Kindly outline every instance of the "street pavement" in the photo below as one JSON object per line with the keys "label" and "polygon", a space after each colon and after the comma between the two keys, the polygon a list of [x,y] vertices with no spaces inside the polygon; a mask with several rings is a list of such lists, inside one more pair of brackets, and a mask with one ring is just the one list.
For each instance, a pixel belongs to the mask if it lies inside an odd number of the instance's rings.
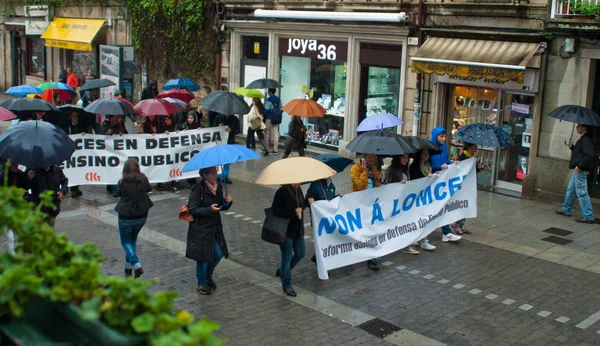
{"label": "street pavement", "polygon": [[[227,185],[235,205],[222,217],[231,257],[217,267],[215,280],[220,287],[210,296],[199,295],[195,290],[194,263],[184,257],[187,224],[177,218],[179,207],[186,203],[188,190],[184,189],[180,194],[157,192],[151,196],[155,203],[138,243],[139,256],[145,269],[144,279],[159,278],[155,290],[173,289],[180,293],[177,306],[188,309],[198,317],[206,316],[220,323],[223,329],[218,334],[234,345],[272,345],[285,343],[295,345],[364,344],[433,345],[437,342],[451,345],[600,345],[600,299],[600,225],[581,225],[568,218],[554,215],[556,206],[479,191],[478,199],[479,217],[468,221],[467,226],[475,232],[459,244],[442,243],[439,230],[429,238],[439,249],[413,256],[396,253],[383,257],[381,271],[375,272],[360,264],[330,271],[331,280],[319,281],[314,264],[309,259],[315,251],[311,237],[307,236],[307,256],[293,271],[293,284],[300,295],[296,298],[286,297],[281,290],[280,281],[273,275],[279,261],[279,248],[260,240],[260,231],[265,209],[271,202],[276,188],[254,185],[253,181],[261,169],[277,158],[272,155],[265,158],[232,166],[233,185]],[[66,232],[74,242],[92,241],[100,247],[107,259],[103,266],[103,272],[122,276],[123,258],[113,208],[117,200],[105,192],[103,187],[83,187],[84,196],[77,199],[66,197],[56,225],[57,232]],[[372,335],[357,327],[376,317],[403,329],[383,339]],[[540,240],[552,235],[542,231],[549,226],[573,232],[559,238],[573,241],[565,246]],[[350,192],[349,178],[347,169],[333,179],[341,192]]]}
{"label": "street pavement", "polygon": [[[195,264],[184,256],[187,224],[177,218],[179,207],[186,203],[189,190],[185,189],[179,194],[157,191],[151,196],[155,203],[138,243],[138,253],[145,270],[144,279],[158,278],[155,291],[169,289],[179,292],[178,306],[189,310],[197,317],[209,317],[222,325],[219,335],[233,345],[329,345],[334,344],[363,345],[391,344],[406,345],[600,345],[600,242],[600,224],[583,225],[553,213],[558,206],[480,191],[478,195],[478,218],[467,220],[467,227],[473,230],[473,235],[465,235],[459,244],[442,243],[439,230],[429,238],[438,249],[413,256],[395,253],[382,258],[382,268],[377,273],[360,264],[330,271],[330,280],[318,280],[315,266],[309,259],[315,251],[311,236],[306,236],[307,256],[292,272],[293,284],[299,295],[295,298],[284,296],[278,279],[273,276],[279,260],[279,248],[260,240],[260,233],[265,208],[270,206],[276,188],[256,185],[253,181],[262,169],[281,156],[270,155],[262,159],[233,165],[231,176],[234,183],[227,186],[234,200],[233,208],[222,216],[230,253],[229,260],[223,260],[216,270],[215,279],[219,287],[211,296],[202,296],[195,291]],[[66,233],[75,243],[91,241],[101,248],[106,259],[102,269],[106,273],[122,276],[124,255],[119,241],[116,213],[112,210],[117,201],[100,186],[84,186],[81,198],[65,197],[56,225],[57,231]],[[382,339],[358,328],[376,317],[401,329]],[[346,193],[351,191],[348,169],[333,178],[339,191]],[[313,234],[308,226],[306,235]]]}

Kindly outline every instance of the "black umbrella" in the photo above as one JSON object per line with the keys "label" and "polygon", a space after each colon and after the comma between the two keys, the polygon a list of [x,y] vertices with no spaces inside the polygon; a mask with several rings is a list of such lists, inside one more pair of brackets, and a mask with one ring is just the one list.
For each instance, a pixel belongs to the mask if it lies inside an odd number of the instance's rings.
{"label": "black umbrella", "polygon": [[0,135],[0,159],[9,160],[13,163],[25,166],[29,168],[43,167],[47,167],[60,164],[71,157],[76,148],[74,143],[64,131],[49,123],[41,121],[30,121],[23,121],[10,127]]}
{"label": "black umbrella", "polygon": [[275,80],[266,78],[261,78],[263,79],[258,79],[253,81],[246,86],[247,89],[264,89],[275,88],[279,88],[283,87],[280,83]]}
{"label": "black umbrella", "polygon": [[412,154],[421,149],[412,143],[413,140],[389,131],[374,131],[361,134],[350,142],[347,147],[349,151],[365,154],[388,155],[405,155]]}
{"label": "black umbrella", "polygon": [[553,117],[562,121],[577,123],[584,125],[591,126],[600,126],[600,117],[595,112],[588,108],[580,106],[574,105],[565,105],[560,107],[559,107],[549,113],[549,116]]}
{"label": "black umbrella", "polygon": [[[562,121],[577,123],[584,125],[591,126],[600,126],[600,118],[595,112],[588,108],[582,106],[574,105],[565,105],[557,108],[548,114],[553,117]],[[572,133],[571,138],[573,137],[573,133],[575,129],[575,125],[573,125]],[[565,146],[567,143],[565,140]]]}
{"label": "black umbrella", "polygon": [[231,115],[232,114],[246,114],[249,112],[250,108],[244,99],[237,94],[225,91],[213,91],[201,100],[200,104],[204,106],[207,110],[223,114]]}
{"label": "black umbrella", "polygon": [[441,150],[438,145],[432,143],[428,140],[424,138],[416,136],[406,136],[407,140],[414,146],[418,148],[420,150],[425,150],[425,149],[429,150],[430,154],[442,153],[441,152]]}
{"label": "black umbrella", "polygon": [[[61,113],[61,123],[67,123],[70,121],[70,117],[73,112],[77,112],[79,122],[87,126],[93,126],[96,122],[96,115],[85,111],[83,107],[76,105],[66,105],[58,107],[58,108]],[[45,115],[44,118],[45,119],[47,115]]]}
{"label": "black umbrella", "polygon": [[106,98],[94,101],[84,108],[84,111],[95,114],[112,115],[125,115],[134,116],[135,112],[126,102],[121,101],[117,98]]}
{"label": "black umbrella", "polygon": [[55,106],[44,100],[35,98],[20,98],[18,99],[9,99],[1,103],[0,106],[14,112],[45,112],[54,110],[58,110]]}
{"label": "black umbrella", "polygon": [[93,89],[101,88],[115,85],[115,83],[109,80],[105,79],[95,79],[87,82],[81,87],[78,89],[81,91],[85,91]]}

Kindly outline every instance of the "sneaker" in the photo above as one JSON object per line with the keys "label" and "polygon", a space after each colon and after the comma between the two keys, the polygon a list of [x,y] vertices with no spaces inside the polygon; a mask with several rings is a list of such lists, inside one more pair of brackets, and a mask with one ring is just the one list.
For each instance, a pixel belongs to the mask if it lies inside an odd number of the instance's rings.
{"label": "sneaker", "polygon": [[226,184],[232,184],[232,182],[228,177],[223,180]]}
{"label": "sneaker", "polygon": [[204,285],[198,285],[197,284],[196,289],[200,294],[205,295],[210,295],[211,293],[211,287],[206,284],[202,284]]}
{"label": "sneaker", "polygon": [[404,254],[417,255],[419,254],[419,251],[411,247],[407,248],[409,249],[403,250],[403,252]]}
{"label": "sneaker", "polygon": [[278,151],[271,151],[272,154],[278,154]]}
{"label": "sneaker", "polygon": [[564,212],[561,210],[556,210],[556,212],[555,210],[556,214],[569,217],[572,215],[570,214],[568,214]]}
{"label": "sneaker", "polygon": [[428,251],[432,251],[436,249],[436,246],[433,245],[428,242],[421,242],[420,245],[421,249],[424,250]]}
{"label": "sneaker", "polygon": [[464,226],[461,225],[460,227],[463,233],[466,234],[472,234],[472,231],[470,230],[465,229]]}
{"label": "sneaker", "polygon": [[269,152],[268,151],[264,151],[263,153],[263,157],[264,155],[265,157],[269,155]]}
{"label": "sneaker", "polygon": [[178,193],[180,193],[180,191],[177,187],[173,186],[171,189],[171,193],[172,192],[177,194]]}
{"label": "sneaker", "polygon": [[149,194],[153,194],[154,192],[154,190],[152,190],[147,193]]}
{"label": "sneaker", "polygon": [[268,152],[266,149],[262,148],[262,149],[259,150],[264,153],[265,152],[269,153]]}
{"label": "sneaker", "polygon": [[207,281],[207,285],[213,290],[215,290],[217,287],[216,283],[214,281],[212,278],[213,277],[209,277]]}
{"label": "sneaker", "polygon": [[376,271],[380,269],[380,264],[378,259],[373,259],[375,260],[368,260],[367,263],[368,268],[372,270]]}
{"label": "sneaker", "polygon": [[576,217],[575,221],[580,223],[584,223],[593,224],[595,220],[593,219],[589,220],[591,219],[577,218]]}
{"label": "sneaker", "polygon": [[442,241],[445,242],[457,242],[462,239],[462,237],[451,233],[442,236]]}

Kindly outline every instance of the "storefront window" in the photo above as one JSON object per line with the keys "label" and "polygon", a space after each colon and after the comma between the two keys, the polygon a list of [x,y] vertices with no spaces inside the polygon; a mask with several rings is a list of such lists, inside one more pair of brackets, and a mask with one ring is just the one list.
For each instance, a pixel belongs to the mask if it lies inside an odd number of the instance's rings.
{"label": "storefront window", "polygon": [[[307,96],[325,108],[327,114],[322,118],[313,118],[303,119],[307,128],[307,141],[311,143],[335,146],[339,146],[339,142],[343,137],[343,133],[346,98],[346,64],[342,62],[306,58],[282,56],[281,82],[284,87],[280,90],[283,104],[299,97]],[[283,136],[288,134],[288,127],[291,117],[284,117],[280,130]]]}
{"label": "storefront window", "polygon": [[[481,123],[497,125],[498,105],[498,91],[494,89],[488,89],[479,87],[467,86],[452,86],[451,101],[452,106],[451,109],[453,120],[452,133],[455,133],[460,127],[474,123]],[[488,187],[493,187],[494,152],[494,148],[479,147],[477,156],[480,161],[484,165],[485,169],[478,174],[478,184]],[[455,160],[463,149],[463,144],[454,138],[452,138],[450,156]]]}
{"label": "storefront window", "polygon": [[243,48],[242,49],[244,59],[268,60],[268,37],[254,36],[243,36],[242,41]]}
{"label": "storefront window", "polygon": [[[285,104],[293,99],[307,97],[313,100],[325,108],[326,112],[325,117],[303,119],[307,129],[307,142],[315,144],[337,147],[343,136],[346,100],[347,42],[280,38],[279,48],[281,56],[281,83],[284,87],[280,89],[282,103]],[[288,134],[288,127],[291,120],[291,116],[284,116],[280,129],[280,133],[285,136]]]}
{"label": "storefront window", "polygon": [[400,86],[399,73],[399,69],[390,68],[372,67],[367,67],[367,72],[369,77],[367,87],[367,92],[366,103],[367,111],[366,116],[386,113],[398,116],[398,99]]}
{"label": "storefront window", "polygon": [[[514,146],[506,148],[479,147],[477,156],[486,168],[478,174],[478,184],[485,186],[500,186],[505,183],[520,185],[528,172],[529,151],[532,137],[533,115],[533,108],[534,96],[515,94],[481,87],[465,86],[452,86],[451,100],[452,108],[453,128],[452,133],[456,132],[460,127],[473,123],[483,123],[497,126],[513,138]],[[463,144],[452,137],[451,156],[455,158],[459,155]],[[500,93],[502,103],[497,101]],[[499,103],[502,110],[500,113]]]}
{"label": "storefront window", "polygon": [[44,42],[42,39],[34,38],[28,38],[27,41],[28,68],[28,75],[38,76],[39,77],[44,78],[45,74],[45,65]]}

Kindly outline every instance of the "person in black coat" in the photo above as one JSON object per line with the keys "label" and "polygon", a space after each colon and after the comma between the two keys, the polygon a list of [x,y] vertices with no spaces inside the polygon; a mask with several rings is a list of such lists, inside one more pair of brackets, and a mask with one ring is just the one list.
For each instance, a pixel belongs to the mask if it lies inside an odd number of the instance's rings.
{"label": "person in black coat", "polygon": [[593,164],[595,155],[594,142],[592,136],[588,131],[588,125],[577,124],[576,128],[577,132],[581,136],[574,146],[569,139],[568,146],[572,151],[571,157],[569,163],[569,168],[573,170],[566,192],[562,209],[555,212],[560,215],[570,216],[573,202],[576,195],[578,198],[582,212],[584,218],[577,218],[575,221],[583,223],[594,223],[595,218],[588,191],[587,179],[590,172],[593,168]]}
{"label": "person in black coat", "polygon": [[151,80],[147,87],[142,90],[141,99],[141,100],[152,99],[156,98],[158,94],[157,83],[155,80]]}
{"label": "person in black coat", "polygon": [[303,123],[301,117],[297,116],[293,116],[292,121],[289,123],[288,136],[285,146],[285,151],[283,155],[284,160],[291,154],[292,150],[296,150],[301,157],[305,156],[306,143],[305,140],[306,132],[306,128]]}
{"label": "person in black coat", "polygon": [[281,257],[280,260],[280,266],[276,271],[275,275],[281,278],[282,286],[283,290],[287,295],[295,297],[296,293],[292,287],[291,271],[305,256],[304,226],[303,215],[303,211],[307,204],[304,197],[300,184],[291,184],[282,186],[276,191],[272,206],[272,212],[278,217],[289,219],[287,230],[287,239],[286,244],[280,246]]}
{"label": "person in black coat", "polygon": [[425,149],[419,151],[410,166],[409,171],[410,180],[414,180],[433,175],[432,174],[432,168],[429,162],[430,155],[429,150]]}
{"label": "person in black coat", "polygon": [[[229,134],[227,144],[235,144],[235,137],[241,132],[239,120],[235,115],[226,115],[220,114],[216,119],[217,126],[227,126],[226,132],[230,133]],[[228,184],[232,184],[232,182],[229,178],[230,164],[225,164],[227,165],[223,165],[222,173],[218,176],[221,180]]]}
{"label": "person in black coat", "polygon": [[56,217],[60,212],[60,206],[63,196],[68,193],[68,180],[59,166],[50,166],[52,167],[37,168],[28,172],[29,185],[32,192],[31,197],[32,202],[39,205],[41,202],[40,194],[46,191],[51,191],[53,195],[52,201],[54,205],[54,208],[45,206],[42,206],[41,211],[47,215],[47,220],[50,226],[54,227]]}
{"label": "person in black coat", "polygon": [[143,273],[143,268],[137,256],[136,251],[137,238],[147,219],[148,213],[153,204],[148,195],[152,188],[147,177],[140,170],[139,163],[134,159],[128,159],[124,165],[122,178],[118,181],[117,194],[121,198],[114,209],[118,214],[118,225],[121,244],[125,253],[125,276],[131,276],[135,271],[135,278],[139,278]]}
{"label": "person in black coat", "polygon": [[[29,180],[26,173],[25,173],[19,169],[17,164],[12,164],[5,170],[6,163],[2,163],[0,160],[0,176],[2,180],[0,184],[4,184],[6,176],[6,180],[7,186],[11,186],[19,188],[25,190],[23,196],[26,200],[28,198]],[[15,246],[15,236],[14,232],[10,229],[8,229],[3,232],[0,226],[0,231],[1,235],[6,251],[11,254],[14,254]]]}
{"label": "person in black coat", "polygon": [[215,269],[222,257],[228,258],[228,252],[220,212],[228,210],[232,204],[232,197],[228,194],[224,196],[223,189],[217,181],[217,171],[216,167],[200,169],[201,181],[193,187],[190,193],[188,204],[189,213],[194,217],[194,221],[189,224],[187,239],[186,257],[196,261],[197,291],[204,295],[209,295],[217,286],[212,277]]}

